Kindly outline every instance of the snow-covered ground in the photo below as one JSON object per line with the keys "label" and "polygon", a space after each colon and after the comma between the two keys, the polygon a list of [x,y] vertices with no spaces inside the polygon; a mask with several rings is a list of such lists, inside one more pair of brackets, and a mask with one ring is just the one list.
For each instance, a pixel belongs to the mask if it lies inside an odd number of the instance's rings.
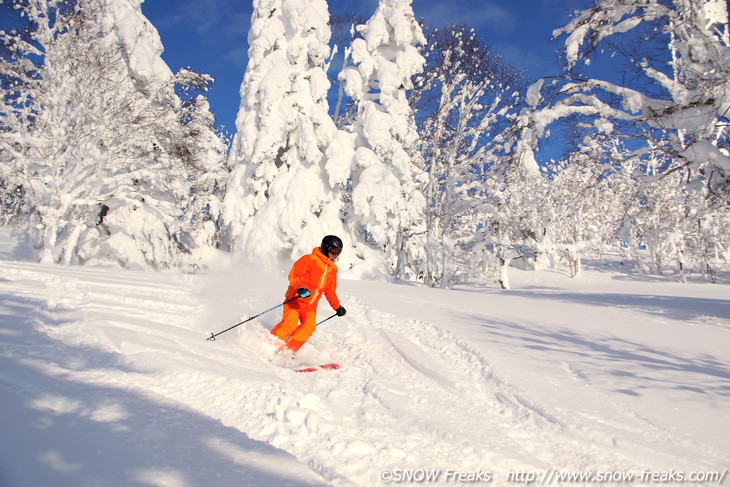
{"label": "snow-covered ground", "polygon": [[[198,275],[43,265],[26,260],[4,230],[0,239],[0,483],[3,487],[118,486],[369,486],[420,483],[449,485],[559,483],[562,475],[595,475],[570,482],[573,486],[633,475],[630,485],[679,484],[680,476],[718,485],[711,472],[727,477],[730,464],[730,294],[728,285],[682,284],[622,273],[594,264],[580,279],[570,280],[561,272],[512,273],[513,291],[474,286],[448,291],[412,285],[341,279],[339,293],[348,315],[325,322],[301,352],[300,365],[339,361],[341,370],[301,374],[267,361],[266,331],[278,321],[277,309],[208,342],[206,337],[278,303],[284,293],[286,268],[274,274],[231,263]],[[320,319],[329,316],[332,310],[321,308]]]}

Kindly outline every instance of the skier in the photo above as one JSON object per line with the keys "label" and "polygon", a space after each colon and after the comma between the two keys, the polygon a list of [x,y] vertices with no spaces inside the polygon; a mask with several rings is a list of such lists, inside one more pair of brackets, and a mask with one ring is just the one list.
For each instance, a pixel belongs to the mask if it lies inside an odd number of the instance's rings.
{"label": "skier", "polygon": [[312,253],[303,256],[295,262],[288,276],[289,286],[285,295],[286,301],[299,295],[299,298],[284,304],[282,320],[271,330],[271,334],[284,341],[282,348],[295,352],[309,339],[316,329],[316,308],[323,293],[337,316],[344,316],[346,312],[345,308],[341,306],[336,293],[338,268],[335,263],[343,248],[342,240],[335,235],[328,235],[323,238],[320,246],[313,249]]}

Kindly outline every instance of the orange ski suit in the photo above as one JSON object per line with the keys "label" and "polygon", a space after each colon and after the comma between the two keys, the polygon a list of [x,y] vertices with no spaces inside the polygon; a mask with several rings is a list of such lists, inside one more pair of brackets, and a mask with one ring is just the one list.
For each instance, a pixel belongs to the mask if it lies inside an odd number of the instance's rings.
{"label": "orange ski suit", "polygon": [[289,286],[285,295],[286,300],[290,299],[297,295],[297,288],[304,287],[312,293],[306,298],[299,298],[284,305],[282,320],[270,332],[285,342],[285,348],[297,352],[305,342],[309,339],[316,329],[316,308],[323,293],[331,306],[335,311],[341,306],[336,293],[338,268],[332,260],[323,254],[320,247],[315,247],[311,254],[305,255],[295,262],[288,276]]}

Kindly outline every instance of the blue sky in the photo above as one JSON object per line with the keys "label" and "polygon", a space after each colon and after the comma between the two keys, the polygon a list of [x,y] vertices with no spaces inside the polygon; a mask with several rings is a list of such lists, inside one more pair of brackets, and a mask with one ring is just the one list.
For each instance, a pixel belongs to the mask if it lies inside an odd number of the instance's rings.
{"label": "blue sky", "polygon": [[[146,0],[142,5],[143,13],[159,31],[165,50],[163,58],[173,71],[190,66],[213,76],[217,81],[207,96],[218,122],[232,133],[236,131],[234,124],[240,101],[239,89],[246,66],[247,37],[252,9],[252,0]],[[554,50],[559,46],[550,40],[552,30],[566,25],[573,11],[587,8],[592,4],[590,0],[414,0],[412,6],[417,18],[424,18],[429,25],[440,26],[456,23],[464,23],[473,27],[484,41],[492,45],[494,51],[503,55],[508,62],[525,71],[532,78],[559,73],[559,68]],[[377,0],[329,0],[330,13],[357,12],[367,19],[377,7]]]}

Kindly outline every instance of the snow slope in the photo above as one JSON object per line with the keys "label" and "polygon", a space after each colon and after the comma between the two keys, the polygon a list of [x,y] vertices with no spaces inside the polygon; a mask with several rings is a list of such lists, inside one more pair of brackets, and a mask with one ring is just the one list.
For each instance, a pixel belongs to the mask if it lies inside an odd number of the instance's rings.
{"label": "snow slope", "polygon": [[[641,278],[595,267],[573,282],[559,272],[514,273],[514,292],[476,286],[447,291],[412,285],[341,279],[339,295],[349,314],[324,323],[296,360],[301,365],[338,361],[343,369],[302,375],[268,360],[267,330],[278,321],[278,309],[207,342],[206,337],[278,303],[285,288],[285,272],[271,273],[230,262],[198,275],[45,265],[28,261],[3,230],[0,255],[0,485],[11,487],[68,486],[274,486],[293,485],[376,486],[393,480],[408,484],[430,473],[443,485],[508,485],[529,480],[555,481],[566,473],[725,473],[730,464],[730,301],[727,285],[681,284]],[[630,485],[651,485],[645,474]],[[332,313],[323,307],[320,319]]]}

